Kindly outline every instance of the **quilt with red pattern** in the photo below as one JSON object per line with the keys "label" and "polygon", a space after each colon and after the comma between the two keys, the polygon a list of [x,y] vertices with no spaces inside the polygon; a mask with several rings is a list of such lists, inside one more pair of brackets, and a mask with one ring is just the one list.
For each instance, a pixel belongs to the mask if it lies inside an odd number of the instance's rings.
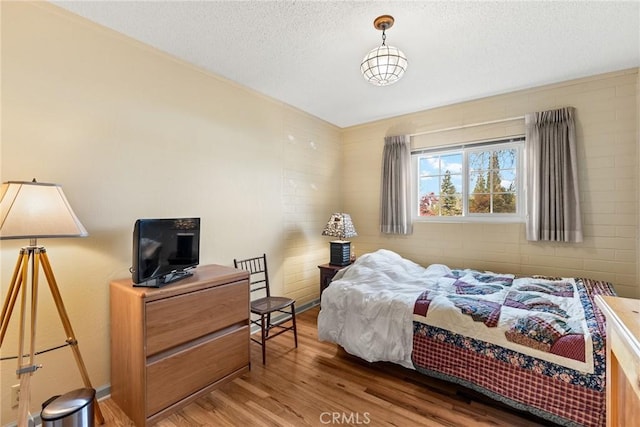
{"label": "quilt with red pattern", "polygon": [[562,425],[573,426],[605,426],[605,319],[596,307],[593,299],[596,294],[616,295],[610,283],[595,280],[536,277],[520,277],[467,270],[452,270],[428,287],[415,301],[413,313],[413,338],[412,361],[416,370],[429,375],[455,382],[483,393],[495,399]]}

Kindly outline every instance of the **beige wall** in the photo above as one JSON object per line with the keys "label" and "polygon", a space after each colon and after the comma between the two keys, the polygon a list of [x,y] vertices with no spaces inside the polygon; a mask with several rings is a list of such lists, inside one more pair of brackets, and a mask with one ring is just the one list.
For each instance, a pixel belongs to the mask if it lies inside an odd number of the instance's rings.
{"label": "beige wall", "polygon": [[[332,212],[339,211],[340,153],[340,130],[318,119],[257,94],[44,3],[2,2],[2,85],[1,180],[37,180],[61,184],[73,208],[91,235],[83,239],[49,239],[39,241],[45,245],[92,381],[97,388],[109,384],[109,322],[128,319],[109,319],[108,281],[129,275],[133,221],[142,217],[200,216],[202,220],[201,262],[231,265],[233,258],[268,253],[274,292],[295,296],[299,306],[318,298],[318,265],[328,260],[328,241],[319,233]],[[32,377],[32,413],[37,414],[44,399],[83,386],[69,349],[60,349],[37,358],[45,366]],[[63,344],[65,337],[51,300],[43,284],[38,314],[37,349]],[[4,298],[19,251],[26,241],[0,241],[0,292]],[[1,426],[16,419],[16,410],[9,408],[10,386],[16,383],[14,361],[2,361],[0,389],[2,404]],[[0,352],[5,356],[16,354],[17,309]]]}
{"label": "beige wall", "polygon": [[[359,234],[353,241],[359,253],[384,248],[391,249],[421,264],[442,263],[454,266],[527,274],[543,274],[594,278],[614,282],[619,295],[640,298],[640,285],[638,281],[638,69],[632,69],[463,103],[416,113],[346,129],[343,134],[344,209],[351,214]],[[412,236],[392,237],[381,235],[378,225],[381,154],[385,136],[426,132],[458,126],[521,116],[528,112],[557,108],[563,106],[574,106],[577,111],[577,130],[581,205],[584,227],[584,242],[580,244],[563,244],[527,242],[523,224],[431,223],[416,223]],[[437,146],[524,133],[524,119],[504,123],[412,137],[413,146]]]}

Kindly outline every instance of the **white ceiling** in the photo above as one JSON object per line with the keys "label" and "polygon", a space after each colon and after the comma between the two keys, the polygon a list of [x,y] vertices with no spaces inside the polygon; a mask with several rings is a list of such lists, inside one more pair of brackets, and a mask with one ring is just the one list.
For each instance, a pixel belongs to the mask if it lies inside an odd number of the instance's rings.
{"label": "white ceiling", "polygon": [[[57,5],[207,70],[298,108],[340,127],[346,127],[388,117],[468,100],[605,72],[640,66],[640,1],[537,1],[462,1],[282,1],[52,1]],[[404,50],[409,62],[407,73],[398,83],[385,87],[375,87],[363,79],[359,70],[360,62],[368,51],[381,44],[381,32],[373,27],[373,19],[382,14],[392,14],[396,24],[387,31],[387,44]]]}

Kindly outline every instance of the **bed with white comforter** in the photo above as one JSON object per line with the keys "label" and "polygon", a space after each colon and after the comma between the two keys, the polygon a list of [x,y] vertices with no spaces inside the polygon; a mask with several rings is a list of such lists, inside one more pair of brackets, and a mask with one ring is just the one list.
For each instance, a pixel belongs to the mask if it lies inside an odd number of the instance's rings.
{"label": "bed with white comforter", "polygon": [[446,266],[435,264],[425,268],[387,249],[361,256],[353,265],[338,272],[329,287],[323,292],[318,323],[319,340],[335,342],[350,353],[370,362],[388,361],[477,390],[495,399],[563,425],[604,425],[605,332],[604,319],[592,301],[595,294],[615,295],[612,285],[604,282],[573,278],[516,277],[512,275],[468,270],[453,270]]}

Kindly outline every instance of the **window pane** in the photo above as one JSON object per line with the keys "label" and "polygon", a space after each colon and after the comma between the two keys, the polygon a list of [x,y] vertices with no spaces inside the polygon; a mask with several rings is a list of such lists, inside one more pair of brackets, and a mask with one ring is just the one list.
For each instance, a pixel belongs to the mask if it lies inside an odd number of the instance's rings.
{"label": "window pane", "polygon": [[462,183],[462,152],[439,155],[421,156],[419,160],[419,207],[418,211],[420,216],[462,215],[462,209],[461,199]]}
{"label": "window pane", "polygon": [[424,157],[420,158],[420,169],[419,171],[421,176],[426,175],[432,176],[436,176],[440,174],[440,162],[438,156],[432,156],[428,157]]}
{"label": "window pane", "polygon": [[439,197],[433,193],[429,193],[424,195],[421,195],[420,199],[419,214],[421,216],[435,216],[439,215]]}
{"label": "window pane", "polygon": [[462,153],[456,153],[452,154],[445,155],[441,157],[441,173],[443,174],[447,171],[453,174],[458,174],[462,173]]}
{"label": "window pane", "polygon": [[490,152],[485,151],[481,152],[474,152],[470,153],[468,157],[469,165],[469,170],[474,171],[487,170],[489,167]]}
{"label": "window pane", "polygon": [[419,193],[421,196],[430,193],[434,193],[438,194],[440,191],[440,186],[439,177],[424,177],[420,178],[420,188]]}
{"label": "window pane", "polygon": [[462,196],[460,192],[455,194],[443,194],[441,198],[441,206],[440,211],[441,216],[458,216],[462,215]]}
{"label": "window pane", "polygon": [[498,150],[495,152],[501,169],[506,169],[515,168],[516,164],[517,156],[517,149],[506,149],[504,150]]}
{"label": "window pane", "polygon": [[516,179],[516,170],[503,170],[499,173],[501,173],[502,185],[506,191],[511,192],[515,192],[517,184]]}
{"label": "window pane", "polygon": [[461,190],[462,192],[462,177],[460,174],[452,175],[448,169],[447,169],[442,179],[440,197],[441,213],[440,211],[441,216],[455,216],[462,215]]}
{"label": "window pane", "polygon": [[501,193],[493,195],[493,213],[516,213],[516,197],[515,193]]}
{"label": "window pane", "polygon": [[451,174],[451,181],[457,193],[462,191],[462,175],[457,175]]}
{"label": "window pane", "polygon": [[487,179],[487,174],[483,172],[471,172],[469,175],[469,191],[473,193],[482,193],[488,191],[488,187],[486,179]]}
{"label": "window pane", "polygon": [[491,213],[491,195],[486,193],[477,193],[470,195],[468,207],[469,213]]}

